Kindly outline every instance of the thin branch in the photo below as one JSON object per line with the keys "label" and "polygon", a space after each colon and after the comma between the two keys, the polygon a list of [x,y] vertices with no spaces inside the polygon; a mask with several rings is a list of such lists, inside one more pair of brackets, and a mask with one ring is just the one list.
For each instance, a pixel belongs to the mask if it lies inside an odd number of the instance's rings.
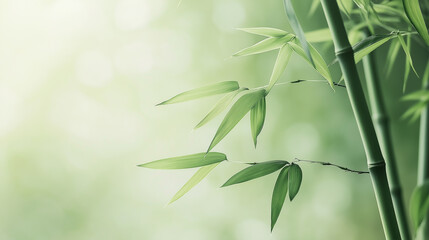
{"label": "thin branch", "polygon": [[316,161],[308,160],[304,160],[296,158],[294,159],[296,160],[292,162],[304,162],[309,163],[320,164],[326,166],[331,166],[336,167],[342,170],[349,172],[360,174],[369,174],[369,172],[367,171],[363,171],[348,169],[350,168],[345,167],[335,164],[327,162]]}
{"label": "thin branch", "polygon": [[[308,160],[304,160],[296,158],[293,159],[295,160],[290,163],[294,163],[303,162],[308,163],[319,164],[325,166],[332,166],[340,169],[345,171],[360,174],[369,174],[369,172],[368,171],[364,171],[354,170],[335,164],[327,162],[316,161]],[[227,160],[228,162],[237,164],[254,165],[259,164],[256,162],[239,162]],[[288,165],[290,165],[289,163]]]}
{"label": "thin branch", "polygon": [[[294,83],[309,82],[323,82],[327,83],[326,80],[306,80],[301,79],[297,80],[289,82],[287,83]],[[346,86],[338,83],[337,82],[333,82],[333,85],[340,87],[346,88]]]}

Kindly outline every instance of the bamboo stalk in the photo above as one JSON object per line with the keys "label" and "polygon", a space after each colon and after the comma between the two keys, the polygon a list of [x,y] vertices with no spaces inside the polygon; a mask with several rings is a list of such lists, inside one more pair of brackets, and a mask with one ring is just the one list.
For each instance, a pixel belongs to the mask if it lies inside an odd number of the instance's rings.
{"label": "bamboo stalk", "polygon": [[354,60],[354,53],[349,41],[336,0],[321,0],[322,5],[333,39],[337,57],[346,83],[348,94],[361,136],[365,151],[371,178],[383,226],[386,239],[391,240],[396,240],[401,239],[391,198],[388,184],[384,159],[379,146],[375,131],[367,105],[360,81],[356,66]]}
{"label": "bamboo stalk", "polygon": [[369,55],[363,58],[363,64],[369,99],[372,112],[372,116],[374,125],[381,149],[386,162],[387,176],[389,182],[390,190],[401,236],[403,240],[409,240],[411,236],[408,223],[405,205],[403,199],[402,188],[400,182],[391,135],[390,120],[386,111],[381,88],[376,68],[376,63],[374,53],[370,53]]}
{"label": "bamboo stalk", "polygon": [[[419,145],[418,168],[418,176],[417,183],[420,187],[424,182],[429,180],[429,105],[423,109],[420,119]],[[418,235],[423,239],[429,239],[429,214],[419,228]],[[429,90],[429,81],[423,82],[423,89]]]}

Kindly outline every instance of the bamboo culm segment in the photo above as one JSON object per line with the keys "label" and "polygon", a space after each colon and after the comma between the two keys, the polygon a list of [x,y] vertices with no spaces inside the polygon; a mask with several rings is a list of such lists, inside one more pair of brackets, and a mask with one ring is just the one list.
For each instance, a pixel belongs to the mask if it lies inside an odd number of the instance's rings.
{"label": "bamboo culm segment", "polygon": [[366,154],[368,164],[375,194],[385,234],[387,240],[397,240],[401,239],[398,227],[391,197],[385,169],[385,163],[378,142],[370,114],[367,106],[357,70],[354,60],[354,55],[353,50],[349,42],[339,9],[336,1],[332,0],[321,0],[322,6],[334,41],[334,45],[347,88],[348,94],[361,136]]}
{"label": "bamboo culm segment", "polygon": [[390,193],[392,198],[395,211],[402,240],[409,240],[411,238],[405,205],[403,199],[402,189],[398,172],[391,134],[390,120],[386,110],[382,94],[382,89],[380,85],[380,79],[378,78],[375,58],[374,53],[370,53],[369,55],[363,58],[363,64],[369,99],[374,125],[381,149],[386,162],[387,176],[390,188]]}
{"label": "bamboo culm segment", "polygon": [[[429,104],[423,110],[421,114],[420,121],[419,145],[418,169],[418,180],[417,178],[418,185],[422,185],[425,181],[429,180]],[[429,239],[429,213],[425,221],[421,225],[419,229],[418,234],[422,239]],[[423,86],[423,89],[429,90],[429,81],[426,81]]]}

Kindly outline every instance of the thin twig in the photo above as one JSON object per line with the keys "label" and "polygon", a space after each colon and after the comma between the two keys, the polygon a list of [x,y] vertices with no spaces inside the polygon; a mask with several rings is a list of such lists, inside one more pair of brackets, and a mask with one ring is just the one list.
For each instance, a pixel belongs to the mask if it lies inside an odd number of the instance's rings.
{"label": "thin twig", "polygon": [[331,166],[336,167],[342,170],[349,172],[360,174],[369,174],[369,172],[367,171],[363,171],[348,169],[350,168],[345,167],[335,164],[327,162],[316,161],[308,160],[304,160],[296,158],[294,159],[296,160],[292,162],[305,162],[309,163],[320,164],[326,166]]}
{"label": "thin twig", "polygon": [[[289,82],[287,83],[293,83],[308,82],[323,82],[327,83],[326,80],[306,80],[301,79],[297,80]],[[346,86],[338,83],[337,82],[333,82],[333,85],[340,87],[346,88]]]}
{"label": "thin twig", "polygon": [[[296,158],[293,159],[295,160],[290,163],[294,163],[302,162],[318,164],[325,166],[331,166],[336,167],[342,170],[349,172],[360,174],[369,174],[369,172],[368,171],[364,171],[354,170],[335,164],[327,162],[316,161],[308,160],[304,160]],[[259,164],[256,162],[239,162],[227,160],[228,162],[237,164],[254,165]]]}

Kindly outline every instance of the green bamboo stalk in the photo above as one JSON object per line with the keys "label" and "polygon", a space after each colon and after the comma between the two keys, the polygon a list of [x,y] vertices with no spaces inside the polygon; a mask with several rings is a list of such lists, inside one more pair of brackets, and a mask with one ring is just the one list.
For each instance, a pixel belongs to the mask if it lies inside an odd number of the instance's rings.
{"label": "green bamboo stalk", "polygon": [[[423,109],[420,119],[419,145],[418,168],[418,175],[417,184],[421,186],[424,182],[429,180],[429,105]],[[429,216],[427,216],[424,222],[420,225],[418,235],[423,239],[429,239]],[[423,84],[423,89],[429,90],[429,81],[425,81]]]}
{"label": "green bamboo stalk", "polygon": [[354,60],[354,53],[349,41],[336,0],[321,0],[322,5],[329,28],[333,37],[335,50],[345,81],[347,87],[347,91],[358,126],[366,154],[369,170],[385,234],[387,240],[397,240],[401,239],[391,198],[387,179],[385,162],[379,146],[375,131],[362,88],[356,66]]}
{"label": "green bamboo stalk", "polygon": [[372,112],[373,123],[378,137],[381,150],[386,161],[387,173],[387,177],[389,182],[390,190],[401,236],[403,240],[409,240],[411,236],[408,223],[405,205],[403,199],[402,188],[400,182],[391,135],[390,120],[386,110],[382,94],[382,90],[380,84],[380,79],[378,78],[375,58],[374,53],[370,53],[369,55],[363,58],[363,64],[369,99]]}

